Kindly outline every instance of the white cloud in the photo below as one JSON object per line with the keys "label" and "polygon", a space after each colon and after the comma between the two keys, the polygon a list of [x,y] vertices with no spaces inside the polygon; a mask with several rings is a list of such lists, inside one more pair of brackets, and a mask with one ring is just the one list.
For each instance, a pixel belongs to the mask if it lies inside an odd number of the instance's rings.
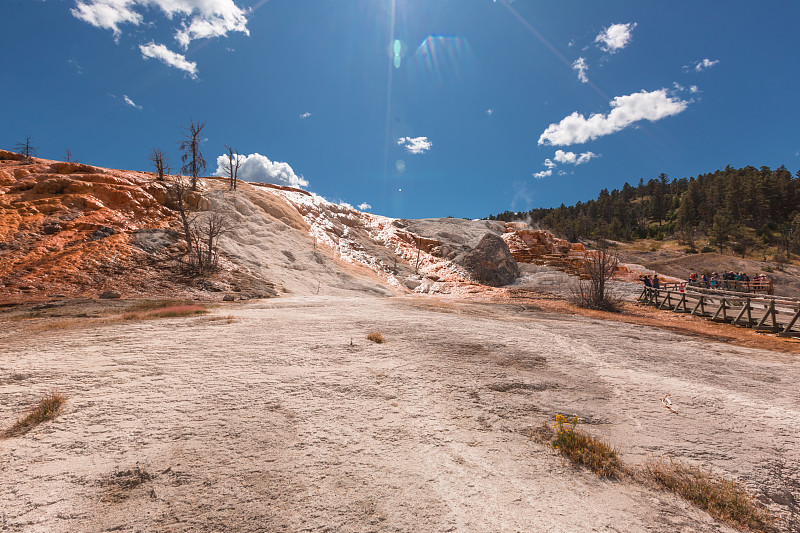
{"label": "white cloud", "polygon": [[654,121],[677,114],[685,110],[689,102],[673,97],[668,96],[666,88],[649,92],[643,91],[627,95],[615,97],[610,104],[613,109],[607,115],[599,114],[593,114],[588,118],[576,111],[563,119],[557,124],[550,124],[541,135],[538,141],[539,145],[569,146],[575,144],[581,144],[594,139],[617,132],[639,121],[644,120]]}
{"label": "white cloud", "polygon": [[365,202],[363,203],[362,203],[357,206],[359,210],[364,211],[371,209],[372,207],[371,205]]}
{"label": "white cloud", "polygon": [[[579,165],[589,162],[593,158],[599,157],[599,155],[589,151],[579,154],[570,151],[566,152],[560,149],[555,151],[554,158],[555,162],[548,158],[542,164],[548,169],[533,174],[534,177],[539,179],[551,176],[558,163],[564,164]],[[562,169],[558,169],[557,175],[562,176],[568,173]]]}
{"label": "white cloud", "polygon": [[[265,156],[255,153],[246,156],[239,155],[241,164],[238,173],[238,178],[243,180],[287,186],[298,188],[308,186],[309,182],[301,176],[296,174],[288,163],[282,162],[274,162]],[[226,175],[225,167],[229,162],[229,154],[218,155],[216,175],[221,176]]]}
{"label": "white cloud", "polygon": [[237,6],[233,0],[76,0],[76,7],[71,10],[73,16],[97,27],[112,30],[117,39],[121,33],[120,25],[127,24],[138,26],[143,23],[143,17],[137,8],[143,9],[157,6],[170,21],[178,18],[180,25],[175,34],[175,39],[186,49],[192,40],[225,36],[231,32],[239,32],[249,35],[249,31],[246,26],[248,13]]}
{"label": "white cloud", "polygon": [[301,114],[300,113],[299,118],[304,119],[311,117],[313,115],[309,112],[305,112]]}
{"label": "white cloud", "polygon": [[138,105],[130,99],[127,95],[123,95],[123,100],[125,104],[138,110],[142,110],[144,108],[140,105]]}
{"label": "white cloud", "polygon": [[143,57],[157,59],[169,66],[182,70],[188,74],[195,80],[197,77],[197,66],[195,62],[189,61],[183,55],[169,50],[164,44],[156,44],[152,41],[139,47]]}
{"label": "white cloud", "polygon": [[88,23],[96,27],[112,30],[116,39],[121,33],[119,25],[125,23],[129,23],[135,25],[140,25],[143,19],[141,15],[132,9],[136,4],[136,0],[92,0],[88,2],[77,0],[75,8],[71,9],[71,14],[75,17]]}
{"label": "white cloud", "polygon": [[492,116],[494,113],[494,109],[492,108],[490,108],[486,110],[486,113],[488,116]]}
{"label": "white cloud", "polygon": [[719,63],[719,60],[712,60],[705,58],[697,63],[694,68],[695,71],[700,72],[709,68]]}
{"label": "white cloud", "polygon": [[586,73],[589,68],[589,66],[584,57],[580,57],[573,62],[572,66],[573,70],[577,71],[578,75],[578,79],[583,83],[587,83],[589,81]]}
{"label": "white cloud", "polygon": [[698,87],[699,86],[693,85],[689,88],[690,93],[697,93],[700,91]]}
{"label": "white cloud", "polygon": [[[578,155],[571,151],[567,152],[560,150],[556,150],[554,157],[555,161],[564,164],[580,165],[589,162],[592,158],[599,157],[591,151],[582,153]],[[545,163],[547,167],[547,161],[551,161],[548,158]]]}
{"label": "white cloud", "polygon": [[575,164],[580,165],[588,162],[592,159],[598,157],[599,157],[599,155],[589,151],[590,152],[585,152],[580,154]]}
{"label": "white cloud", "polygon": [[420,154],[430,150],[432,144],[427,137],[417,137],[413,138],[409,137],[402,137],[397,140],[397,144],[405,147],[408,152],[412,154]]}
{"label": "white cloud", "polygon": [[611,25],[596,36],[595,41],[599,47],[610,54],[613,54],[619,50],[623,49],[630,41],[632,37],[632,31],[637,26],[637,22],[624,24],[620,23]]}

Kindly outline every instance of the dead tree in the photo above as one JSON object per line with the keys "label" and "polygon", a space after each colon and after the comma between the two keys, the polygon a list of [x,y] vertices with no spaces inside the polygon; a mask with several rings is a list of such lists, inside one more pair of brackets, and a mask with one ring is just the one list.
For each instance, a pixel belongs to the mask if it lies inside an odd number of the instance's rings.
{"label": "dead tree", "polygon": [[30,135],[26,135],[24,142],[17,143],[15,146],[15,150],[19,153],[25,156],[26,162],[31,162],[32,157],[35,157],[38,153],[38,147],[34,146]]}
{"label": "dead tree", "polygon": [[194,242],[192,235],[192,221],[190,211],[189,213],[188,198],[189,188],[182,176],[176,176],[169,188],[170,193],[180,216],[185,240],[187,244],[189,254],[192,254]]}
{"label": "dead tree", "polygon": [[609,245],[607,241],[600,239],[596,244],[597,250],[588,252],[584,263],[581,268],[581,278],[574,293],[574,299],[576,304],[582,307],[601,310],[612,311],[618,311],[618,301],[609,289],[607,283],[612,277],[615,270],[619,263],[616,253]]}
{"label": "dead tree", "polygon": [[168,165],[168,160],[166,155],[163,150],[154,148],[152,148],[151,153],[149,160],[154,166],[158,175],[157,180],[160,181],[164,181],[165,177],[165,166]]}
{"label": "dead tree", "polygon": [[214,271],[217,267],[218,257],[217,251],[218,241],[221,236],[229,230],[229,221],[226,215],[216,211],[211,211],[195,218],[192,224],[192,238],[194,239],[193,256],[194,267],[197,273],[201,275]]}
{"label": "dead tree", "polygon": [[180,142],[180,149],[183,153],[181,157],[183,163],[182,170],[182,174],[191,176],[191,190],[196,190],[198,176],[206,169],[206,163],[200,150],[200,134],[207,123],[203,122],[196,124],[191,120],[189,129],[184,131],[184,140]]}
{"label": "dead tree", "polygon": [[180,216],[184,239],[187,245],[188,269],[193,275],[205,275],[215,270],[218,263],[218,255],[217,251],[219,238],[230,229],[230,222],[227,216],[215,210],[201,213],[191,211],[189,202],[190,188],[182,176],[176,176],[169,188],[174,204]]}
{"label": "dead tree", "polygon": [[64,150],[64,157],[66,162],[72,162],[73,160],[73,154],[71,150],[67,148],[67,149]]}
{"label": "dead tree", "polygon": [[230,190],[237,190],[237,181],[238,171],[241,165],[240,155],[238,151],[229,146],[225,145],[225,147],[229,153],[228,163],[223,163],[223,169],[230,182]]}

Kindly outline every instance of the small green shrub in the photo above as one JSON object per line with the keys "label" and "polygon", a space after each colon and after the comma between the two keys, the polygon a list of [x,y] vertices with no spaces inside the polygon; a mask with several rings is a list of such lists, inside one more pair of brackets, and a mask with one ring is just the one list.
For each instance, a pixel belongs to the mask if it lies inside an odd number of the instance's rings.
{"label": "small green shrub", "polygon": [[708,246],[704,246],[701,250],[701,253],[712,253],[716,252],[716,249],[712,247]]}

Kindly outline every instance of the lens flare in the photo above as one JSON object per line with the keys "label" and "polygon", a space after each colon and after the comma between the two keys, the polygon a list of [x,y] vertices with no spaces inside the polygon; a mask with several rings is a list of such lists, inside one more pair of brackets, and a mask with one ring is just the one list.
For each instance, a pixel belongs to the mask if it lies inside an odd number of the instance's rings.
{"label": "lens flare", "polygon": [[465,38],[456,36],[431,35],[424,39],[415,52],[412,61],[416,72],[427,77],[432,77],[437,83],[445,80],[452,81],[465,81],[471,73],[473,61],[473,55],[471,47]]}
{"label": "lens flare", "polygon": [[396,39],[392,43],[389,48],[389,54],[393,60],[393,64],[395,69],[399,69],[402,64],[402,61],[406,53],[407,48],[404,42],[400,40]]}

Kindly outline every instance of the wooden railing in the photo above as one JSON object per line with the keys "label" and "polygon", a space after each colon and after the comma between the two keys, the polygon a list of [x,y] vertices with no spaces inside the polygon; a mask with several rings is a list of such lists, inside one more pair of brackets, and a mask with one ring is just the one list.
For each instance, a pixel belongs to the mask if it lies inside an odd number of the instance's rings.
{"label": "wooden railing", "polygon": [[703,281],[699,280],[692,282],[688,282],[688,286],[695,288],[702,288],[716,290],[724,290],[747,293],[760,293],[770,295],[774,294],[774,287],[772,281],[747,281],[725,280],[719,280]]}
{"label": "wooden railing", "polygon": [[700,316],[719,322],[724,322],[779,334],[783,336],[800,336],[800,300],[769,297],[752,297],[732,296],[728,294],[707,293],[683,290],[683,284],[666,284],[661,288],[644,287],[638,301],[658,308]]}

